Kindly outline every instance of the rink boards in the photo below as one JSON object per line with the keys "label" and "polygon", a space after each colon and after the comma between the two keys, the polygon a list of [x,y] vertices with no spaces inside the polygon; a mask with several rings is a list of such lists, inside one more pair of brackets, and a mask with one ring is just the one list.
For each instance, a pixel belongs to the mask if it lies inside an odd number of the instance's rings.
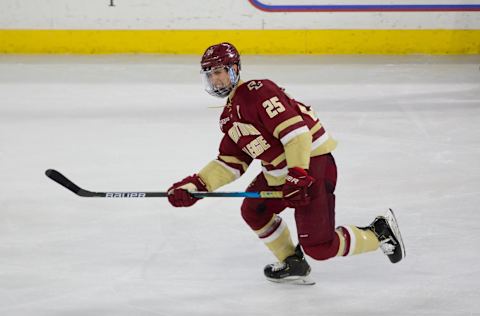
{"label": "rink boards", "polygon": [[0,52],[7,53],[63,53],[86,54],[132,53],[196,54],[200,54],[212,43],[223,41],[235,43],[243,54],[480,54],[480,30],[436,30],[0,30]]}
{"label": "rink boards", "polygon": [[71,2],[60,0],[2,0],[0,4],[0,53],[63,53],[86,54],[127,53],[201,54],[205,48],[215,42],[229,41],[235,44],[243,54],[480,54],[480,0],[425,0],[420,3],[414,0],[386,0],[381,2],[370,0],[350,0],[336,1],[314,0],[242,0],[236,1],[198,0],[173,0],[155,1],[131,0],[127,2],[116,0],[90,0]]}

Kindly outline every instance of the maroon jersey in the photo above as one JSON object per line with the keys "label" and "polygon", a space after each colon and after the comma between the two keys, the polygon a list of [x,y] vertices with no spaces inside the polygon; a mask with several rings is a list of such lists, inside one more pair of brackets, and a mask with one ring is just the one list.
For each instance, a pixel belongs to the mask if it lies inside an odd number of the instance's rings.
{"label": "maroon jersey", "polygon": [[289,97],[283,90],[270,80],[252,80],[239,85],[225,107],[220,118],[220,129],[225,134],[220,144],[219,153],[216,162],[233,174],[235,178],[240,177],[254,158],[262,161],[262,169],[270,186],[284,184],[284,178],[288,172],[288,168],[296,166],[308,169],[309,157],[327,153],[335,149],[336,143],[325,131],[311,108]]}

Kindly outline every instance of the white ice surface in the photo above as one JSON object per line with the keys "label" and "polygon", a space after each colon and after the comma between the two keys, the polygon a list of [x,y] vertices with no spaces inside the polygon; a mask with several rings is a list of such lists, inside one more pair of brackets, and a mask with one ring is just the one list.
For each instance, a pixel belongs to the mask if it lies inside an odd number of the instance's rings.
{"label": "white ice surface", "polygon": [[[218,126],[219,109],[206,109],[223,102],[204,93],[198,73],[198,57],[130,56],[76,57],[72,56],[0,56],[0,315],[383,315],[480,315],[480,84],[479,57],[328,57],[244,57],[243,78],[271,78],[298,99],[313,105],[325,126],[340,143],[335,155],[339,169],[337,192],[337,224],[364,225],[391,206],[396,212],[407,249],[407,259],[393,266],[380,252],[320,262],[310,260],[317,285],[309,287],[272,284],[263,279],[263,266],[274,259],[243,221],[239,213],[240,199],[205,199],[189,209],[173,209],[165,199],[116,200],[80,198],[44,177],[44,169],[56,168],[85,188],[98,191],[129,190],[160,191],[199,168],[216,156],[220,133]],[[260,169],[256,163],[240,180],[221,189],[225,191],[242,190]],[[292,211],[283,214],[295,236]]]}

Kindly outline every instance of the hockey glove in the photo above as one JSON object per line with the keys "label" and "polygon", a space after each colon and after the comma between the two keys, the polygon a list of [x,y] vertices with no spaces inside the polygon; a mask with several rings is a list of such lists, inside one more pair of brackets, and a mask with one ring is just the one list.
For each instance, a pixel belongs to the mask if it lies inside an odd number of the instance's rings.
{"label": "hockey glove", "polygon": [[179,182],[173,184],[168,190],[168,199],[171,204],[175,207],[187,207],[192,205],[202,198],[197,198],[191,195],[189,192],[202,191],[208,191],[206,185],[203,181],[198,175],[194,174],[194,175],[187,177]]}
{"label": "hockey glove", "polygon": [[308,195],[308,188],[312,185],[315,180],[313,177],[309,176],[307,172],[303,169],[298,167],[293,167],[295,168],[290,168],[284,184],[282,189],[284,201],[285,201],[288,207],[297,208],[295,207],[304,206],[310,203],[310,198]]}

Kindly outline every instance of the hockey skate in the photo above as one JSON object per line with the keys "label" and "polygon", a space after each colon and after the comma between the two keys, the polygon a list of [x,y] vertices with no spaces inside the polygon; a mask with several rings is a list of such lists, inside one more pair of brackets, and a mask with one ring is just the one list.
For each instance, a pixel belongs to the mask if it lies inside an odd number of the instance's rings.
{"label": "hockey skate", "polygon": [[307,277],[310,273],[311,269],[305,258],[299,244],[295,250],[295,254],[288,257],[282,262],[279,262],[272,264],[267,265],[264,269],[264,273],[267,279],[270,281],[278,283],[284,283],[304,285],[312,285],[316,283]]}
{"label": "hockey skate", "polygon": [[378,239],[380,243],[380,247],[384,253],[389,259],[392,263],[396,263],[402,260],[406,255],[405,249],[402,237],[400,233],[397,221],[393,212],[390,208],[385,216],[380,216],[376,217],[374,221],[367,227],[362,229],[369,229],[374,232]]}

